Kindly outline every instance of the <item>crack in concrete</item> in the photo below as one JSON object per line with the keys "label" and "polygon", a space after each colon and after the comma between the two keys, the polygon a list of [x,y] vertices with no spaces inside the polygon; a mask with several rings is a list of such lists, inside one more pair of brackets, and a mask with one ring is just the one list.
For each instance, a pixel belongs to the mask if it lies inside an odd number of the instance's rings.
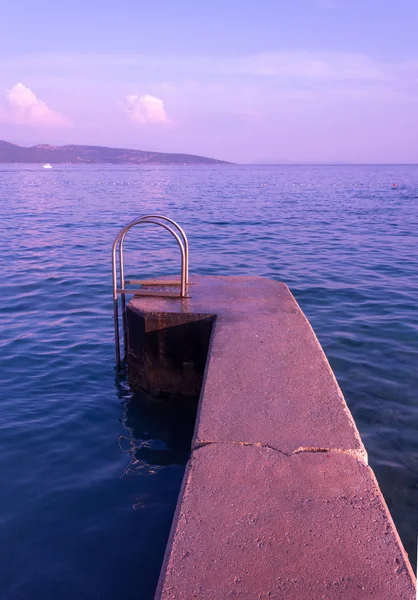
{"label": "crack in concrete", "polygon": [[278,452],[286,456],[290,456],[288,454],[281,450],[272,446],[258,442],[231,441],[226,442],[220,441],[222,442],[214,441],[206,441],[200,440],[192,446],[192,451],[203,447],[209,445],[213,444],[236,445],[247,446],[251,446],[259,448],[267,448],[274,451]]}
{"label": "crack in concrete", "polygon": [[265,443],[257,442],[233,441],[229,441],[199,440],[192,445],[192,452],[208,445],[215,444],[251,446],[259,448],[266,448],[279,453],[287,457],[298,454],[307,453],[321,453],[344,454],[352,456],[367,466],[368,466],[368,458],[366,450],[356,449],[328,448],[324,447],[305,447],[301,446],[289,453]]}
{"label": "crack in concrete", "polygon": [[311,447],[299,447],[290,454],[309,453],[323,453],[344,454],[355,457],[362,462],[368,467],[368,456],[366,451],[361,449],[351,449],[333,448]]}

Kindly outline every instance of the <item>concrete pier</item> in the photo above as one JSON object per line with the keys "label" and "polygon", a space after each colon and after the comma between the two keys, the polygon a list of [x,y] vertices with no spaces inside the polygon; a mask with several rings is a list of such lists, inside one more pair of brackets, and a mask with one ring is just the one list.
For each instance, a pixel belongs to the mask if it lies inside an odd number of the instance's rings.
{"label": "concrete pier", "polygon": [[186,399],[200,395],[194,438],[156,595],[156,600],[208,600],[234,598],[249,600],[330,600],[383,599],[415,600],[415,577],[373,473],[367,463],[367,453],[328,362],[313,331],[285,284],[256,277],[195,277],[190,287],[191,299],[134,297],[127,308],[129,371],[136,384],[151,393],[183,395]]}

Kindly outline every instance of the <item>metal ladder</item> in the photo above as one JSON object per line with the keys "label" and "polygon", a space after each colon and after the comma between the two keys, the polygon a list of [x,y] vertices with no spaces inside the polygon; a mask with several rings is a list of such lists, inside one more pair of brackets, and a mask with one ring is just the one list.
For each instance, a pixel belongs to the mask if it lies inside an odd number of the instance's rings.
{"label": "metal ladder", "polygon": [[[112,268],[113,290],[114,323],[115,335],[116,364],[119,369],[121,365],[119,325],[119,308],[118,297],[121,296],[122,319],[125,357],[127,352],[127,329],[126,306],[126,295],[131,294],[135,295],[174,298],[184,298],[188,297],[189,274],[189,246],[185,232],[174,220],[162,215],[146,215],[132,221],[119,232],[112,246]],[[181,256],[181,271],[180,280],[124,280],[124,269],[123,246],[125,238],[130,229],[136,225],[153,224],[162,227],[174,237],[179,247]],[[171,291],[152,290],[154,286],[162,287],[167,286],[180,288],[179,292]],[[150,289],[133,289],[125,286],[134,284],[152,288]],[[117,282],[117,253],[119,257],[119,288]]]}

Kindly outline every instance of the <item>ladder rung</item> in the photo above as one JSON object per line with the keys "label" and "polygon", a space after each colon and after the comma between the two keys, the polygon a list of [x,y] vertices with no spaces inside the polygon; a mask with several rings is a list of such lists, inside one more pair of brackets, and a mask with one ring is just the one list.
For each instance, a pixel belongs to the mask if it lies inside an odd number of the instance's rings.
{"label": "ladder rung", "polygon": [[127,294],[131,294],[137,296],[149,296],[160,297],[179,298],[181,297],[179,293],[166,291],[162,291],[144,290],[117,289],[117,293],[126,295]]}
{"label": "ladder rung", "polygon": [[153,279],[155,280],[126,280],[124,283],[126,284],[124,285],[137,284],[148,286],[168,286],[166,285],[175,286],[180,286],[182,281],[178,280],[157,280]]}

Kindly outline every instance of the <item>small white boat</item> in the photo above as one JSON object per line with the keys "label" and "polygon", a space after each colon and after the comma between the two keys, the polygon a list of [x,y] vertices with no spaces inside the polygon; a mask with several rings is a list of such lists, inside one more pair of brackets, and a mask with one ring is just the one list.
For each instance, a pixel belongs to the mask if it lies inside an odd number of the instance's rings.
{"label": "small white boat", "polygon": [[52,167],[53,166],[49,163],[47,163],[43,165],[43,168],[46,169],[51,169]]}

